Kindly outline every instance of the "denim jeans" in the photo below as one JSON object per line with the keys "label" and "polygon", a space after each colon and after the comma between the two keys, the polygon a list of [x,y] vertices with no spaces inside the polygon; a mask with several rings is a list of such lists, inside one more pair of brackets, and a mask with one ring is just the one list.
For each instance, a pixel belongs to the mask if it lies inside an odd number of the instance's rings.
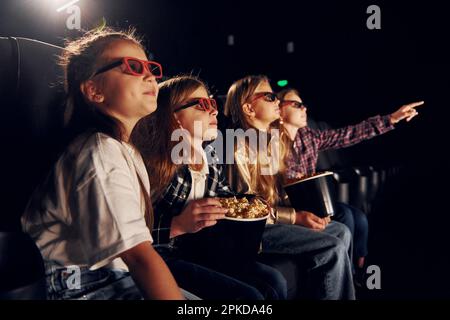
{"label": "denim jeans", "polygon": [[70,277],[74,277],[75,273],[68,273],[66,268],[57,269],[47,275],[47,290],[49,299],[66,300],[66,299],[85,300],[138,300],[142,299],[142,295],[128,272],[120,270],[116,270],[104,268],[93,271],[91,271],[84,267],[80,268],[80,277],[79,288],[70,288]]}
{"label": "denim jeans", "polygon": [[269,300],[286,299],[287,295],[287,284],[285,279],[279,271],[269,266],[256,262],[249,272],[226,274],[178,257],[175,249],[170,249],[162,247],[155,248],[163,258],[180,286],[200,297],[209,300],[227,299],[238,300]]}
{"label": "denim jeans", "polygon": [[368,252],[368,235],[369,229],[368,222],[366,214],[359,209],[344,203],[337,202],[335,205],[337,210],[334,216],[333,215],[333,220],[340,222],[344,224],[349,228],[351,233],[353,237],[353,256],[356,258],[363,257],[367,256]]}
{"label": "denim jeans", "polygon": [[[74,273],[68,273],[66,268],[54,268],[49,274],[47,271],[47,288],[48,298],[54,300],[143,300],[142,295],[129,273],[123,270],[103,268],[93,271],[91,271],[84,267],[80,267],[80,279],[79,288],[70,288],[70,278]],[[180,289],[187,300],[199,300],[198,297],[182,289]]]}
{"label": "denim jeans", "polygon": [[350,232],[346,226],[337,222],[332,221],[323,231],[316,231],[302,226],[277,224],[273,225],[267,225],[264,232],[262,246],[263,253],[274,254],[280,254],[289,256],[297,262],[300,270],[306,274],[306,288],[299,287],[299,289],[303,296],[309,299],[332,300],[353,300],[355,297],[350,259],[348,253],[351,247],[351,236]]}
{"label": "denim jeans", "polygon": [[287,300],[287,282],[281,272],[274,268],[263,263],[256,262],[251,268],[250,266],[249,272],[243,273],[231,273],[232,276],[253,286],[259,290],[262,294],[265,300]]}

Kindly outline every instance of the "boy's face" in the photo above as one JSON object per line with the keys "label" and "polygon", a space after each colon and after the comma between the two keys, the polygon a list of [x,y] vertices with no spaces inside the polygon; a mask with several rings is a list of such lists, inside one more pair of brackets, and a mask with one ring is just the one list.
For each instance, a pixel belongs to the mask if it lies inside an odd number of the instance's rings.
{"label": "boy's face", "polygon": [[303,107],[299,108],[295,107],[295,103],[289,103],[288,101],[302,102],[302,99],[298,95],[293,92],[289,92],[284,98],[285,102],[280,105],[282,105],[281,110],[281,115],[283,119],[284,123],[293,125],[293,126],[301,128],[307,126],[307,108]]}

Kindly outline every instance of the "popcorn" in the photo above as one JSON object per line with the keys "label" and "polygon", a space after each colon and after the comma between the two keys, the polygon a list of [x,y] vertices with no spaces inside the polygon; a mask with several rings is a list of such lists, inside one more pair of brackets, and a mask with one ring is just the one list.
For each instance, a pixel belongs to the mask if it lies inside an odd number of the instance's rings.
{"label": "popcorn", "polygon": [[220,198],[219,200],[223,208],[229,209],[225,216],[229,217],[241,219],[249,219],[265,217],[270,213],[268,205],[261,200],[255,197],[249,201],[246,197],[239,199],[234,196],[229,198]]}

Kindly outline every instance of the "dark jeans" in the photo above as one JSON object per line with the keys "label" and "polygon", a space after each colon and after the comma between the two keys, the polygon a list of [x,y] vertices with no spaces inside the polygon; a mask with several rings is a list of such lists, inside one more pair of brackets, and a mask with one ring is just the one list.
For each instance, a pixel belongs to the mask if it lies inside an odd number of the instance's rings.
{"label": "dark jeans", "polygon": [[212,300],[224,299],[243,300],[267,300],[287,299],[287,284],[285,279],[279,271],[269,266],[255,262],[251,269],[251,272],[246,272],[229,274],[225,274],[186,260],[180,259],[174,251],[161,247],[156,249],[164,259],[180,287],[185,289],[203,299]]}
{"label": "dark jeans", "polygon": [[333,220],[340,222],[346,225],[349,229],[353,237],[353,255],[356,259],[360,257],[365,257],[368,253],[368,235],[369,229],[368,222],[366,214],[357,208],[344,203],[337,202],[335,205],[337,210],[334,216],[333,215]]}
{"label": "dark jeans", "polygon": [[293,259],[297,262],[300,269],[306,273],[306,286],[299,288],[301,296],[309,299],[326,300],[351,300],[355,298],[351,265],[348,251],[351,246],[351,236],[350,232],[346,226],[338,222],[333,221],[322,231],[317,231],[298,225],[285,225],[283,224],[267,225],[263,235],[263,253],[284,255]]}

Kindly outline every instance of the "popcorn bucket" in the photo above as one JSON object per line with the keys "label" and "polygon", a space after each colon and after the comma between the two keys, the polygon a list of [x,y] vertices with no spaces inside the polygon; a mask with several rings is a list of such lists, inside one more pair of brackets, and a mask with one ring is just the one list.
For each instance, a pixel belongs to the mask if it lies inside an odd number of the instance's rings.
{"label": "popcorn bucket", "polygon": [[[218,221],[214,226],[205,228],[196,233],[188,234],[179,237],[177,244],[180,253],[183,258],[225,273],[244,272],[255,262],[258,253],[260,249],[262,236],[268,216],[247,219],[241,218],[226,217]],[[235,197],[241,199],[245,197],[249,200],[253,199],[255,195],[240,194]]]}

